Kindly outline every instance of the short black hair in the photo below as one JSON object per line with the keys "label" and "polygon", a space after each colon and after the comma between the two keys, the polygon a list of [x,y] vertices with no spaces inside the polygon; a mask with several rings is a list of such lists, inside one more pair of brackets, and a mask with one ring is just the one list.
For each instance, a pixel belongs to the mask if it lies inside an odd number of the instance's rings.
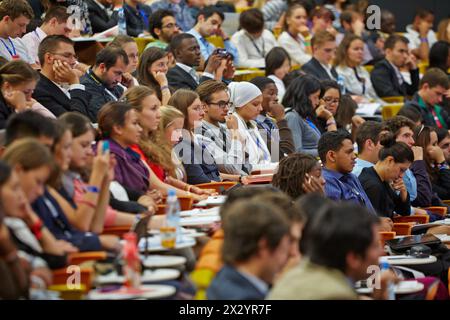
{"label": "short black hair", "polygon": [[372,121],[366,121],[359,127],[356,136],[356,141],[358,148],[358,153],[361,153],[364,149],[365,142],[370,139],[374,144],[378,143],[380,138],[380,134],[382,131],[383,127],[381,123],[380,122]]}
{"label": "short black hair", "polygon": [[319,80],[313,76],[307,74],[298,76],[291,82],[287,88],[284,96],[282,101],[282,105],[286,108],[291,108],[297,112],[302,118],[310,117],[314,119],[315,118],[314,107],[310,101],[309,96],[314,93],[321,90],[321,85]]}
{"label": "short black hair", "polygon": [[446,41],[440,40],[433,44],[429,52],[429,68],[438,68],[446,72],[449,66],[447,64],[450,48],[450,44]]}
{"label": "short black hair", "polygon": [[45,37],[39,45],[38,50],[38,58],[41,65],[42,66],[44,65],[45,59],[45,54],[48,53],[54,52],[58,47],[60,43],[66,43],[71,45],[74,46],[74,42],[69,38],[63,35],[52,35]]}
{"label": "short black hair", "polygon": [[225,19],[225,17],[222,11],[220,11],[218,7],[214,6],[208,6],[199,10],[199,11],[196,17],[196,21],[198,22],[198,18],[202,15],[204,18],[206,20],[215,14],[219,15],[220,19],[221,17],[222,23]]}
{"label": "short black hair", "polygon": [[423,8],[418,8],[415,13],[415,17],[419,17],[419,18],[423,19],[430,15],[433,15],[434,17],[434,12],[432,10]]}
{"label": "short black hair", "polygon": [[57,131],[55,127],[55,122],[51,119],[44,116],[34,111],[30,110],[25,111],[20,113],[13,114],[8,120],[6,125],[5,140],[5,145],[9,145],[14,141],[21,138],[30,137],[37,138],[42,136],[49,137],[54,139],[57,135]]}
{"label": "short black hair", "polygon": [[126,53],[122,48],[114,46],[108,46],[97,53],[95,63],[95,67],[98,67],[100,64],[104,63],[106,67],[106,69],[108,69],[114,66],[120,58],[123,60],[126,65],[128,65],[129,61],[128,57]]}
{"label": "short black hair", "polygon": [[159,39],[158,36],[154,31],[154,29],[162,29],[162,22],[163,18],[167,16],[171,16],[174,17],[174,13],[170,10],[163,9],[159,9],[152,13],[149,19],[149,31],[154,39]]}
{"label": "short black hair", "polygon": [[284,48],[280,47],[273,47],[268,53],[265,58],[265,75],[267,76],[272,75],[274,74],[276,69],[280,68],[287,59],[291,64],[291,60],[290,57],[288,53]]}
{"label": "short black hair", "polygon": [[194,39],[196,38],[192,35],[188,33],[182,33],[175,35],[172,39],[169,46],[170,46],[170,50],[174,55],[176,59],[175,51],[176,52],[182,44],[183,40],[188,39]]}
{"label": "short black hair", "polygon": [[438,143],[439,143],[447,137],[450,137],[450,134],[446,128],[435,128],[435,131],[437,135],[438,139]]}
{"label": "short black hair", "polygon": [[379,223],[379,219],[376,215],[371,213],[365,208],[352,203],[342,203],[338,205],[324,206],[313,215],[307,222],[303,231],[301,242],[302,253],[314,263],[318,265],[339,270],[345,273],[347,266],[346,258],[349,253],[353,253],[358,256],[365,258],[367,250],[371,245],[374,239],[374,232],[373,227]]}
{"label": "short black hair", "polygon": [[267,85],[271,84],[275,84],[274,80],[270,78],[266,77],[259,76],[250,80],[250,82],[257,86],[262,92],[266,87]]}
{"label": "short black hair", "polygon": [[329,151],[339,151],[341,148],[344,140],[348,139],[348,140],[352,141],[351,134],[344,130],[338,130],[336,131],[332,131],[324,133],[319,140],[318,145],[318,153],[322,163],[326,164],[326,156]]}

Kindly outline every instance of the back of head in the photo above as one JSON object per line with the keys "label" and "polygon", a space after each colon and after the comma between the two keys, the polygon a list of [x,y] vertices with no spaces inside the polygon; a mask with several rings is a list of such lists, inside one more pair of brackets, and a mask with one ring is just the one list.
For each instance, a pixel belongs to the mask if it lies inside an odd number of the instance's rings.
{"label": "back of head", "polygon": [[336,122],[343,127],[352,123],[352,119],[355,114],[358,107],[358,105],[349,94],[345,94],[341,96],[339,103],[338,109],[336,114],[335,117]]}
{"label": "back of head", "polygon": [[299,113],[300,116],[304,118],[313,116],[314,112],[314,108],[311,103],[309,96],[314,93],[321,90],[320,81],[314,77],[310,75],[303,75],[294,79],[289,85],[283,98],[282,105],[286,108],[291,108]]}
{"label": "back of head", "polygon": [[312,216],[308,219],[302,236],[301,245],[303,252],[313,263],[326,267],[340,270],[345,273],[347,266],[347,254],[352,253],[365,259],[367,251],[372,244],[374,237],[374,228],[378,223],[378,219],[376,215],[372,214],[362,207],[353,204],[345,203],[332,206],[324,206]]}
{"label": "back of head", "polygon": [[45,24],[49,23],[51,19],[57,18],[55,19],[59,22],[57,23],[62,23],[67,22],[70,17],[69,11],[67,7],[61,6],[51,6],[47,11],[43,20],[43,24]]}
{"label": "back of head", "polygon": [[133,38],[127,35],[117,35],[110,43],[109,42],[107,46],[111,46],[123,48],[123,46],[127,44],[128,43],[134,43],[135,41]]}
{"label": "back of head", "polygon": [[105,64],[106,69],[110,69],[111,67],[115,66],[118,60],[120,59],[127,65],[129,64],[129,60],[127,55],[125,51],[120,47],[112,46],[107,46],[107,47],[103,49],[99,52],[97,53],[95,63],[95,67],[99,67],[101,64]]}
{"label": "back of head", "polygon": [[319,140],[318,145],[318,153],[321,160],[324,165],[327,161],[327,152],[332,151],[338,152],[342,147],[344,141],[348,139],[348,140],[352,141],[351,135],[347,131],[343,130],[336,131],[324,132]]}
{"label": "back of head", "polygon": [[74,42],[70,39],[65,36],[61,35],[52,35],[44,38],[39,45],[38,50],[38,56],[41,66],[45,66],[45,54],[47,53],[51,53],[56,52],[60,44],[60,43],[64,43],[69,44],[73,46]]}
{"label": "back of head", "polygon": [[13,20],[20,17],[20,16],[24,16],[30,20],[34,18],[33,10],[26,0],[4,0],[0,2],[0,19],[1,21],[5,16],[9,16]]}
{"label": "back of head", "polygon": [[262,32],[264,29],[264,19],[263,14],[260,9],[253,8],[248,10],[241,13],[240,16],[239,20],[240,28],[241,28],[248,32],[252,34]]}
{"label": "back of head", "polygon": [[289,221],[283,214],[281,209],[271,204],[264,204],[260,202],[249,200],[251,201],[240,200],[233,204],[226,215],[224,221],[224,241],[222,249],[222,257],[224,262],[232,265],[246,262],[251,258],[257,255],[261,247],[261,240],[265,240],[267,248],[272,251],[277,248],[284,237],[289,234]]}
{"label": "back of head", "polygon": [[399,111],[397,114],[397,116],[402,116],[409,119],[416,124],[418,123],[422,123],[423,119],[421,114],[417,109],[413,107],[403,106]]}
{"label": "back of head", "polygon": [[381,134],[383,126],[380,122],[372,121],[366,121],[359,127],[356,136],[356,141],[358,148],[358,152],[361,153],[364,151],[364,147],[367,140],[371,140],[375,146],[379,142],[380,136],[380,132]]}
{"label": "back of head", "polygon": [[280,208],[282,212],[291,224],[294,223],[303,223],[307,220],[303,212],[296,202],[292,201],[291,197],[282,192],[270,191],[272,192],[267,192],[256,196],[252,198],[253,201],[263,203],[268,203]]}
{"label": "back of head", "polygon": [[47,166],[51,167],[53,164],[53,157],[50,151],[50,149],[42,144],[37,140],[33,138],[24,138],[14,142],[6,148],[2,156],[2,159],[11,166],[19,165],[24,171],[27,171],[37,169],[43,166]]}
{"label": "back of head", "polygon": [[276,70],[283,66],[283,65],[286,60],[289,61],[289,65],[292,62],[288,53],[284,48],[280,47],[273,47],[267,54],[265,58],[265,72],[266,76],[273,75],[274,75]]}
{"label": "back of head", "polygon": [[271,79],[271,78],[259,76],[250,80],[250,82],[258,87],[261,91],[261,93],[265,89],[267,85],[271,84],[275,84],[274,80]]}
{"label": "back of head", "polygon": [[23,112],[14,114],[9,118],[6,126],[5,141],[5,145],[8,145],[17,140],[28,137],[37,138],[44,136],[49,138],[54,139],[56,135],[56,133],[54,125],[54,121],[50,119],[45,117],[38,113],[31,110],[28,110]]}
{"label": "back of head", "polygon": [[448,63],[448,57],[450,54],[450,44],[449,42],[440,40],[433,44],[434,45],[430,48],[429,55],[429,67],[432,68],[438,68],[445,72],[447,72],[447,70],[450,66]]}
{"label": "back of head", "polygon": [[196,92],[199,96],[201,102],[208,103],[212,102],[211,101],[211,97],[214,93],[222,91],[228,92],[228,88],[226,84],[221,81],[212,80],[208,80],[203,82],[197,87]]}
{"label": "back of head", "polygon": [[439,86],[445,89],[449,89],[449,79],[446,73],[440,69],[436,68],[432,68],[427,70],[427,71],[423,76],[420,81],[419,87],[422,88],[427,83],[429,88],[434,88]]}
{"label": "back of head", "polygon": [[409,146],[402,142],[396,142],[394,135],[391,133],[387,133],[380,136],[380,143],[383,147],[379,153],[379,160],[381,161],[385,160],[389,156],[393,157],[394,161],[397,163],[404,163],[408,162],[412,163],[414,160],[414,156],[413,152]]}
{"label": "back of head", "polygon": [[334,21],[335,19],[335,17],[332,11],[329,9],[323,6],[316,6],[312,12],[310,13],[310,17],[311,21],[313,18],[322,18],[326,20]]}
{"label": "back of head", "polygon": [[317,160],[311,155],[300,153],[292,153],[280,161],[277,170],[272,179],[272,185],[276,187],[294,199],[296,199],[305,193],[302,187],[305,180],[305,176],[318,164]]}

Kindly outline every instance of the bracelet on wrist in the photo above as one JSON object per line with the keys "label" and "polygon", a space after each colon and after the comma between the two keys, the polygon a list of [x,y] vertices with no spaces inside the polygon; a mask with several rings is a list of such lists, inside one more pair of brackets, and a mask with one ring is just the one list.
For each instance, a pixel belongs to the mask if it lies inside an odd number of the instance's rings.
{"label": "bracelet on wrist", "polygon": [[160,91],[169,90],[169,86],[167,85],[164,85],[163,87],[162,85],[160,89],[162,90]]}

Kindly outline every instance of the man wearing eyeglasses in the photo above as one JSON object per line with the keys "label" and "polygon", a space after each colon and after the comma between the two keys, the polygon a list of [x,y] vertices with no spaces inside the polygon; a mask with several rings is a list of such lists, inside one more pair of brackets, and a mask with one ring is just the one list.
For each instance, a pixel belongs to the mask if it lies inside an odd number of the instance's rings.
{"label": "man wearing eyeglasses", "polygon": [[214,80],[207,80],[199,85],[196,91],[198,93],[205,112],[201,127],[199,127],[196,136],[208,150],[212,155],[220,171],[231,174],[248,175],[248,168],[244,165],[245,159],[244,147],[242,138],[239,133],[236,118],[232,117],[228,115],[232,107],[226,84],[222,82]]}
{"label": "man wearing eyeglasses", "polygon": [[38,56],[41,67],[41,75],[32,97],[57,116],[69,111],[76,111],[88,116],[89,95],[85,90],[85,86],[80,84],[80,80],[81,72],[76,69],[77,61],[77,57],[75,53],[73,41],[66,37],[61,35],[53,35],[45,38],[40,44],[38,50]]}
{"label": "man wearing eyeglasses", "polygon": [[421,113],[424,125],[439,128],[450,129],[450,117],[447,111],[441,107],[444,97],[448,94],[449,84],[448,76],[441,70],[437,68],[432,68],[427,71],[420,81],[419,91],[412,97],[412,100],[405,103],[404,108],[413,108]]}
{"label": "man wearing eyeglasses", "polygon": [[148,44],[145,49],[152,47],[157,47],[165,50],[168,46],[174,36],[180,33],[180,28],[177,24],[174,15],[172,11],[164,9],[161,9],[156,11],[151,15],[149,25],[149,30],[154,39],[158,39],[155,41],[153,41]]}

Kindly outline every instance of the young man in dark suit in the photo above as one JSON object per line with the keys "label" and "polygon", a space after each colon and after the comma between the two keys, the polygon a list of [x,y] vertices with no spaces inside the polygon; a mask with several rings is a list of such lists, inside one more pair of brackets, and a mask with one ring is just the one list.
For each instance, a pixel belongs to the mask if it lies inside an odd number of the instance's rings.
{"label": "young man in dark suit", "polygon": [[335,57],[336,53],[336,41],[335,36],[327,31],[320,31],[313,37],[311,41],[313,53],[313,57],[306,64],[302,66],[301,70],[306,73],[314,76],[320,80],[337,80],[338,75],[335,69],[331,64]]}
{"label": "young man in dark suit", "polygon": [[99,33],[109,29],[117,25],[118,21],[118,10],[120,7],[120,5],[114,5],[114,3],[119,1],[103,0],[86,0],[87,6],[88,6],[89,18],[91,22],[93,33]]}
{"label": "young man in dark suit", "polygon": [[209,79],[214,79],[214,73],[219,67],[224,57],[216,53],[213,53],[206,64],[206,66],[202,76],[198,76],[196,69],[200,64],[201,60],[201,54],[200,47],[196,39],[193,35],[186,33],[175,35],[170,44],[170,49],[174,56],[176,61],[176,66],[170,69],[167,74],[169,86],[175,90],[180,88],[189,89],[195,91],[197,87],[200,83]]}
{"label": "young man in dark suit", "polygon": [[290,226],[285,214],[277,207],[269,203],[263,203],[257,200],[242,200],[236,202],[227,209],[223,222],[224,234],[224,239],[222,251],[222,257],[225,264],[213,280],[207,291],[207,299],[212,300],[261,300],[265,298],[276,274],[280,272],[285,265],[289,256],[290,246]]}
{"label": "young man in dark suit", "polygon": [[84,86],[80,84],[79,78],[81,75],[81,71],[75,69],[77,62],[73,41],[66,37],[61,35],[53,35],[45,38],[39,46],[38,53],[38,57],[42,68],[39,81],[32,96],[56,116],[58,116],[69,111],[76,111],[88,116],[89,95],[85,90]]}
{"label": "young man in dark suit", "polygon": [[[417,67],[415,56],[408,51],[408,41],[405,37],[397,35],[392,35],[385,41],[385,59],[376,64],[371,74],[371,81],[376,92],[379,97],[401,96],[405,97],[413,95],[418,90],[419,82],[419,71]],[[409,71],[411,79],[411,84],[407,83],[401,74],[400,69],[406,67]]]}

